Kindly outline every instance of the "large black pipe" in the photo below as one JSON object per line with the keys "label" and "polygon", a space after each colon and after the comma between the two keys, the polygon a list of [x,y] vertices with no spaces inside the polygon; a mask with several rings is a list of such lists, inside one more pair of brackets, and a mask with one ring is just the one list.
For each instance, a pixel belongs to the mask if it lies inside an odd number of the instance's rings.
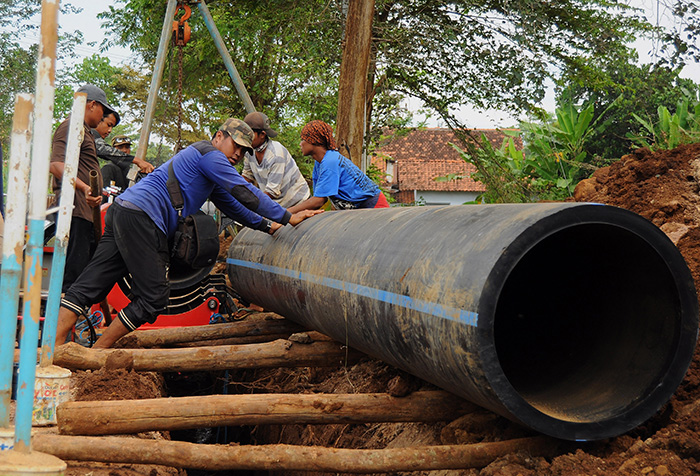
{"label": "large black pipe", "polygon": [[596,204],[556,203],[546,204],[421,207],[328,212],[268,236],[255,231],[240,232],[229,249],[227,270],[234,287],[245,299],[326,334],[482,406],[543,433],[567,440],[592,440],[620,435],[648,419],[670,398],[684,376],[694,352],[698,330],[698,303],[692,276],[676,247],[659,229],[641,217],[622,209]]}

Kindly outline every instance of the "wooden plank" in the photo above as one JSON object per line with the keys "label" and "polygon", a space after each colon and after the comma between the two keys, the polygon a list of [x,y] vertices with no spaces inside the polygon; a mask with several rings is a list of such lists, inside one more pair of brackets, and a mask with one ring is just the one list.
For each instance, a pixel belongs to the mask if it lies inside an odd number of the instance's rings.
{"label": "wooden plank", "polygon": [[119,437],[97,437],[38,434],[32,437],[32,449],[41,452],[51,454],[64,460],[91,461],[114,463],[153,464],[189,469],[214,470],[323,471],[327,472],[360,473],[479,468],[486,466],[496,459],[518,451],[526,452],[532,456],[551,456],[557,453],[559,441],[546,437],[523,438],[505,441],[464,445],[449,445],[383,449],[347,449],[283,445],[240,446],[228,445],[207,445],[175,441],[139,439]]}
{"label": "wooden plank", "polygon": [[315,342],[308,344],[294,344],[290,341],[281,339],[272,342],[255,344],[202,347],[174,349],[98,349],[86,348],[72,342],[56,347],[53,364],[70,369],[95,370],[105,367],[133,369],[139,371],[156,371],[160,372],[181,371],[213,371],[218,370],[287,367],[304,367],[308,366],[333,367],[355,362],[363,355],[336,342]]}
{"label": "wooden plank", "polygon": [[401,398],[393,397],[384,393],[362,394],[273,394],[217,395],[136,400],[64,402],[57,408],[57,420],[60,433],[71,435],[94,435],[131,434],[148,431],[164,430],[177,430],[223,426],[257,425],[264,424],[329,424],[391,422],[426,422],[449,421],[475,410],[476,406],[445,391],[420,391]]}

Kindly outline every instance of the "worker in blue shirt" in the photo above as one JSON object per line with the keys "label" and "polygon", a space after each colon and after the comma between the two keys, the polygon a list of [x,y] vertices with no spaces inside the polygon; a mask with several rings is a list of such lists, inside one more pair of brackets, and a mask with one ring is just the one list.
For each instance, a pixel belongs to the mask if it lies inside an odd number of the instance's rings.
{"label": "worker in blue shirt", "polygon": [[63,344],[80,315],[86,313],[89,306],[104,299],[117,281],[128,273],[132,276],[132,298],[95,343],[94,348],[108,348],[119,338],[147,322],[152,323],[167,307],[170,289],[168,274],[170,258],[169,244],[178,228],[178,213],[172,205],[166,183],[170,164],[179,183],[184,201],[183,217],[197,212],[208,198],[226,215],[246,226],[271,234],[286,224],[294,226],[319,212],[310,210],[290,213],[244,179],[233,166],[247,150],[252,150],[253,130],[241,120],[230,118],[218,130],[211,141],[200,141],[181,151],[118,197],[109,209],[105,218],[105,229],[93,259],[62,299],[58,320],[56,344]]}
{"label": "worker in blue shirt", "polygon": [[330,125],[320,120],[314,120],[305,125],[301,132],[301,151],[306,156],[311,156],[315,161],[312,174],[313,186],[313,196],[289,209],[292,213],[303,210],[320,209],[329,199],[335,209],[342,210],[364,208],[388,208],[389,204],[378,186],[354,164],[350,160],[339,153],[333,135],[333,131]]}

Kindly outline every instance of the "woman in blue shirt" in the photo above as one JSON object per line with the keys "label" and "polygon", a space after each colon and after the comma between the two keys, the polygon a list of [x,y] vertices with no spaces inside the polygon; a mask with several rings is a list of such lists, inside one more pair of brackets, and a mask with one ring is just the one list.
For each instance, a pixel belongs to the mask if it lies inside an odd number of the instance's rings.
{"label": "woman in blue shirt", "polygon": [[301,132],[301,151],[306,156],[312,156],[315,161],[312,177],[313,181],[313,196],[288,210],[292,213],[309,209],[320,209],[329,198],[334,208],[339,210],[363,208],[388,208],[389,204],[378,186],[373,182],[354,164],[348,159],[339,153],[333,135],[332,127],[321,120],[314,120],[305,125]]}

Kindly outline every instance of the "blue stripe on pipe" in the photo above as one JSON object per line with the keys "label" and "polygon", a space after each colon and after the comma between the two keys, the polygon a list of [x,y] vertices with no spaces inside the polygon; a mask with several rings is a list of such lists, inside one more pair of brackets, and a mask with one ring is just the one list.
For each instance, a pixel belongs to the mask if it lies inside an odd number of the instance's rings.
{"label": "blue stripe on pipe", "polygon": [[235,266],[263,271],[320,285],[395,305],[475,327],[478,319],[478,313],[441,305],[436,303],[412,298],[408,296],[334,279],[259,263],[228,258],[227,263]]}

